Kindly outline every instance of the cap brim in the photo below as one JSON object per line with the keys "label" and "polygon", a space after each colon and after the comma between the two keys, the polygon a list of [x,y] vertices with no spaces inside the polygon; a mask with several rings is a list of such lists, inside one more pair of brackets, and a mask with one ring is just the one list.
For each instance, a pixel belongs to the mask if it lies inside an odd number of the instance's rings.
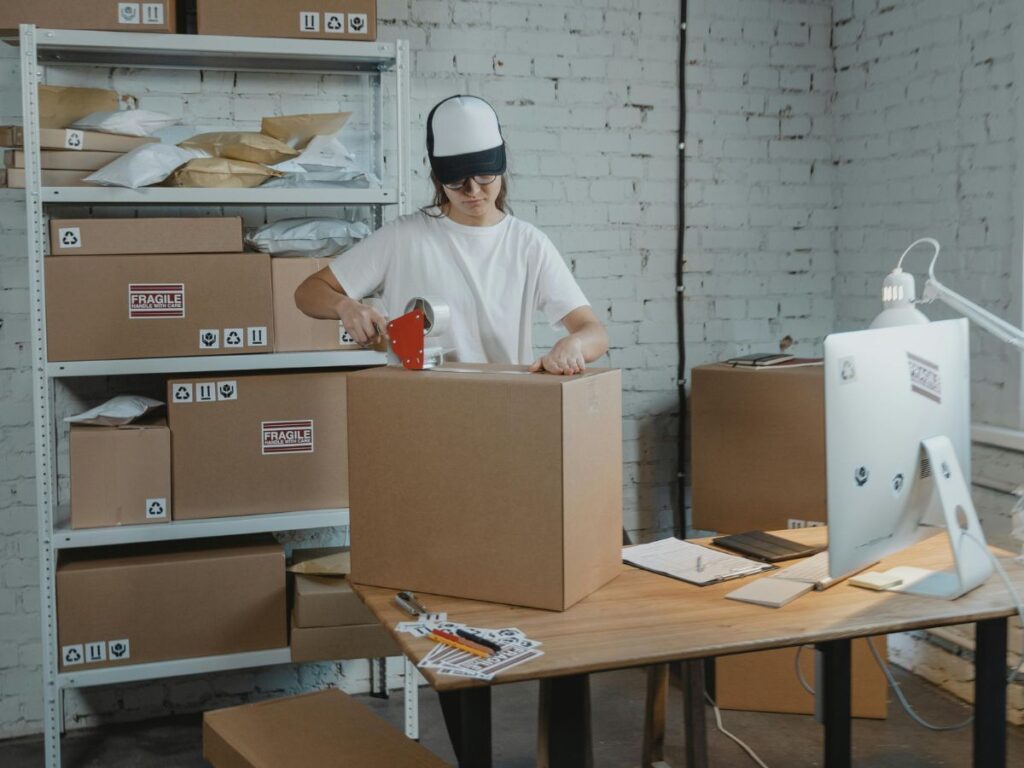
{"label": "cap brim", "polygon": [[432,170],[441,183],[449,183],[475,175],[500,175],[506,172],[506,156],[504,144],[478,152],[450,156],[434,157],[430,158]]}

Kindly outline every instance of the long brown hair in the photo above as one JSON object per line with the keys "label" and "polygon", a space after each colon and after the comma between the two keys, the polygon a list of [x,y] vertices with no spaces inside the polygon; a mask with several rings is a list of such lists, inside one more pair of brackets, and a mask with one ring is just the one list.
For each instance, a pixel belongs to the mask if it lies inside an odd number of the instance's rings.
{"label": "long brown hair", "polygon": [[[449,203],[443,185],[432,172],[430,178],[434,186],[434,195],[433,202],[422,210],[430,215],[442,216],[444,209]],[[509,186],[509,177],[507,173],[501,175],[501,188],[495,200],[495,207],[503,213],[511,215],[513,211],[507,201]],[[438,213],[431,214],[431,209],[437,209]]]}

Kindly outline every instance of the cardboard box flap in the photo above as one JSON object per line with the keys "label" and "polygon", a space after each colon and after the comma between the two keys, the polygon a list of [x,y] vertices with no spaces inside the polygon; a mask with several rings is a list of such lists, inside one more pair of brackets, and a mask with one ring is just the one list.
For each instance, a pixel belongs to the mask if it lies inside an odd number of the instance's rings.
{"label": "cardboard box flap", "polygon": [[331,689],[324,691],[203,713],[203,755],[216,768],[305,768],[334,765],[370,766],[377,765],[393,768],[440,768],[447,764],[416,742],[408,739],[388,723],[340,691]]}
{"label": "cardboard box flap", "polygon": [[348,548],[310,548],[294,550],[292,554],[293,564],[287,569],[290,573],[326,576],[346,576],[351,572],[350,552]]}
{"label": "cardboard box flap", "polygon": [[186,542],[163,542],[152,544],[115,546],[63,551],[60,556],[60,568],[62,572],[86,571],[96,569],[129,568],[158,563],[174,563],[232,559],[243,560],[254,556],[261,557],[271,553],[280,553],[283,561],[283,550],[280,544],[268,537],[246,537],[238,539],[222,539],[190,540]]}

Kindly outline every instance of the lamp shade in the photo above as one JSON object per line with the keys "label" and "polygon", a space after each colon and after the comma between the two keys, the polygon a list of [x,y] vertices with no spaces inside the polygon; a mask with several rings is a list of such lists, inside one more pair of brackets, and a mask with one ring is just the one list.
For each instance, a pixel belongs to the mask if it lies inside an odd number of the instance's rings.
{"label": "lamp shade", "polygon": [[915,281],[912,275],[897,267],[887,275],[883,283],[882,298],[883,310],[870,324],[870,328],[878,328],[928,323],[929,319],[915,307],[916,297],[916,290]]}

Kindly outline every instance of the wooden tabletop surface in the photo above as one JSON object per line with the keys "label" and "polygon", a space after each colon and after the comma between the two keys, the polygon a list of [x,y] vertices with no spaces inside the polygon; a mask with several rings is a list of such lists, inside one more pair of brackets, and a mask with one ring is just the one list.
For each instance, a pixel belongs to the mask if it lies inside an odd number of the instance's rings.
{"label": "wooden tabletop surface", "polygon": [[[624,565],[621,575],[564,613],[417,593],[429,611],[446,611],[450,620],[485,628],[518,627],[530,638],[541,641],[544,655],[498,676],[490,683],[421,671],[433,688],[440,691],[589,672],[626,668],[680,659],[700,658],[825,641],[965,623],[1012,615],[1016,608],[1002,580],[995,574],[981,587],[955,601],[871,591],[841,583],[825,591],[808,593],[778,610],[725,599],[724,595],[762,574],[703,587],[699,587]],[[411,619],[394,604],[395,590],[352,584],[356,592],[393,635],[405,654],[417,664],[433,647],[432,641],[394,632],[396,623]],[[951,564],[948,540],[943,532],[874,565],[876,571],[903,564],[941,570]],[[1007,552],[994,549],[1019,592],[1024,593],[1024,568]],[[824,544],[827,533],[823,527],[777,533],[802,542]]]}

